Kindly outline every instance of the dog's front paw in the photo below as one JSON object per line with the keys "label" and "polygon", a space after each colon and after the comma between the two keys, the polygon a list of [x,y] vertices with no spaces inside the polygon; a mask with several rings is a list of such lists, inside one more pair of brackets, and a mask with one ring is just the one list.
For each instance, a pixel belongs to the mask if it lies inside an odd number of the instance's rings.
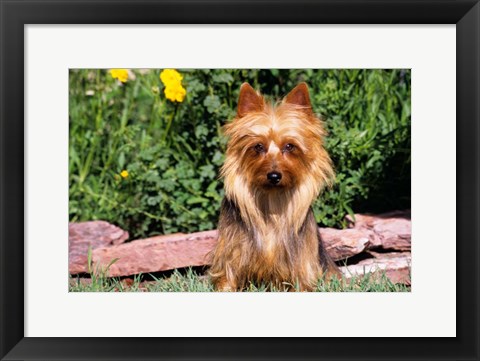
{"label": "dog's front paw", "polygon": [[236,285],[233,284],[227,281],[226,277],[225,279],[217,280],[215,287],[217,291],[222,292],[235,292],[237,289]]}

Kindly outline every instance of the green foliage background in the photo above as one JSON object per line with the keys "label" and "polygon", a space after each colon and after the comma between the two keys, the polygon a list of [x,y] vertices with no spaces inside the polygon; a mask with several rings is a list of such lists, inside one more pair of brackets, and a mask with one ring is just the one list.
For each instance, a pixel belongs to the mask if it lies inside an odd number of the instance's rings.
{"label": "green foliage background", "polygon": [[[234,116],[240,84],[246,81],[272,99],[280,99],[302,80],[308,83],[315,112],[323,117],[329,134],[326,146],[335,164],[337,179],[332,189],[326,190],[313,206],[317,220],[321,225],[343,227],[345,213],[377,212],[410,207],[411,154],[410,150],[411,70],[380,70],[358,69],[334,70],[252,70],[222,69],[180,70],[187,93],[184,102],[173,103],[165,98],[159,75],[163,69],[131,70],[129,80],[123,84],[111,77],[107,70],[70,70],[69,85],[69,120],[70,124],[69,165],[70,198],[69,215],[71,221],[106,220],[128,230],[132,237],[143,237],[159,233],[190,232],[215,228],[223,192],[222,183],[218,178],[218,171],[223,162],[226,141],[222,136],[221,127]],[[130,173],[126,179],[119,175],[124,169]]]}

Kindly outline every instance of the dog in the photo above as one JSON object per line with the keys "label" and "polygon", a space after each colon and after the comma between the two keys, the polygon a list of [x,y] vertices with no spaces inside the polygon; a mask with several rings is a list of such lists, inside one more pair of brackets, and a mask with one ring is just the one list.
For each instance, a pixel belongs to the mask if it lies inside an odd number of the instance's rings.
{"label": "dog", "polygon": [[326,252],[322,243],[311,205],[325,186],[332,185],[334,178],[334,171],[331,160],[323,145],[323,139],[326,134],[322,123],[313,112],[307,83],[300,83],[277,104],[268,102],[248,84],[241,85],[238,101],[237,114],[233,121],[223,127],[228,140],[225,160],[220,175],[224,181],[225,196],[222,202],[218,228],[219,232],[218,243],[213,251],[209,273],[215,288],[221,291],[240,291],[252,284],[267,284],[281,290],[312,291],[320,278],[338,276],[339,270]]}

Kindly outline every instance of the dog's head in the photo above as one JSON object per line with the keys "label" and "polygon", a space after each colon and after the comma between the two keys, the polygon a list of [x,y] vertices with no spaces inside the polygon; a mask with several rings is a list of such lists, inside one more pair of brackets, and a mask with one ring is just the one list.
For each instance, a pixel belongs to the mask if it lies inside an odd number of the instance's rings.
{"label": "dog's head", "polygon": [[244,83],[241,87],[238,103],[237,115],[233,121],[225,126],[225,134],[229,137],[226,160],[221,172],[225,178],[226,192],[235,192],[235,184],[239,177],[243,179],[257,192],[278,192],[300,187],[307,182],[313,182],[318,193],[322,186],[332,181],[333,171],[330,159],[323,146],[323,137],[325,133],[321,122],[315,115],[312,109],[308,88],[305,83],[300,83],[280,102],[276,104],[270,104],[248,84]]}

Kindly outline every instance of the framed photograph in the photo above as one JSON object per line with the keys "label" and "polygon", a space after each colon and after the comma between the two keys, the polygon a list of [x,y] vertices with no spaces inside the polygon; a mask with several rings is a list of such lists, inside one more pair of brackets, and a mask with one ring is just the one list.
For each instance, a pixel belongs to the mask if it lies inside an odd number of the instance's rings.
{"label": "framed photograph", "polygon": [[[389,2],[268,1],[259,3],[90,1],[2,1],[1,75],[1,253],[1,323],[0,356],[2,360],[59,359],[328,359],[478,360],[478,279],[479,275],[478,202],[478,151],[480,52],[480,6],[477,1]],[[387,265],[379,278],[350,276],[348,284],[336,280],[381,261]],[[336,241],[342,238],[333,227],[346,227],[364,247],[352,253]],[[358,205],[360,199],[368,199],[367,213],[374,209],[405,211],[381,214],[374,225]],[[92,233],[101,229],[101,243],[93,245]],[[395,261],[402,264],[392,272]]]}

